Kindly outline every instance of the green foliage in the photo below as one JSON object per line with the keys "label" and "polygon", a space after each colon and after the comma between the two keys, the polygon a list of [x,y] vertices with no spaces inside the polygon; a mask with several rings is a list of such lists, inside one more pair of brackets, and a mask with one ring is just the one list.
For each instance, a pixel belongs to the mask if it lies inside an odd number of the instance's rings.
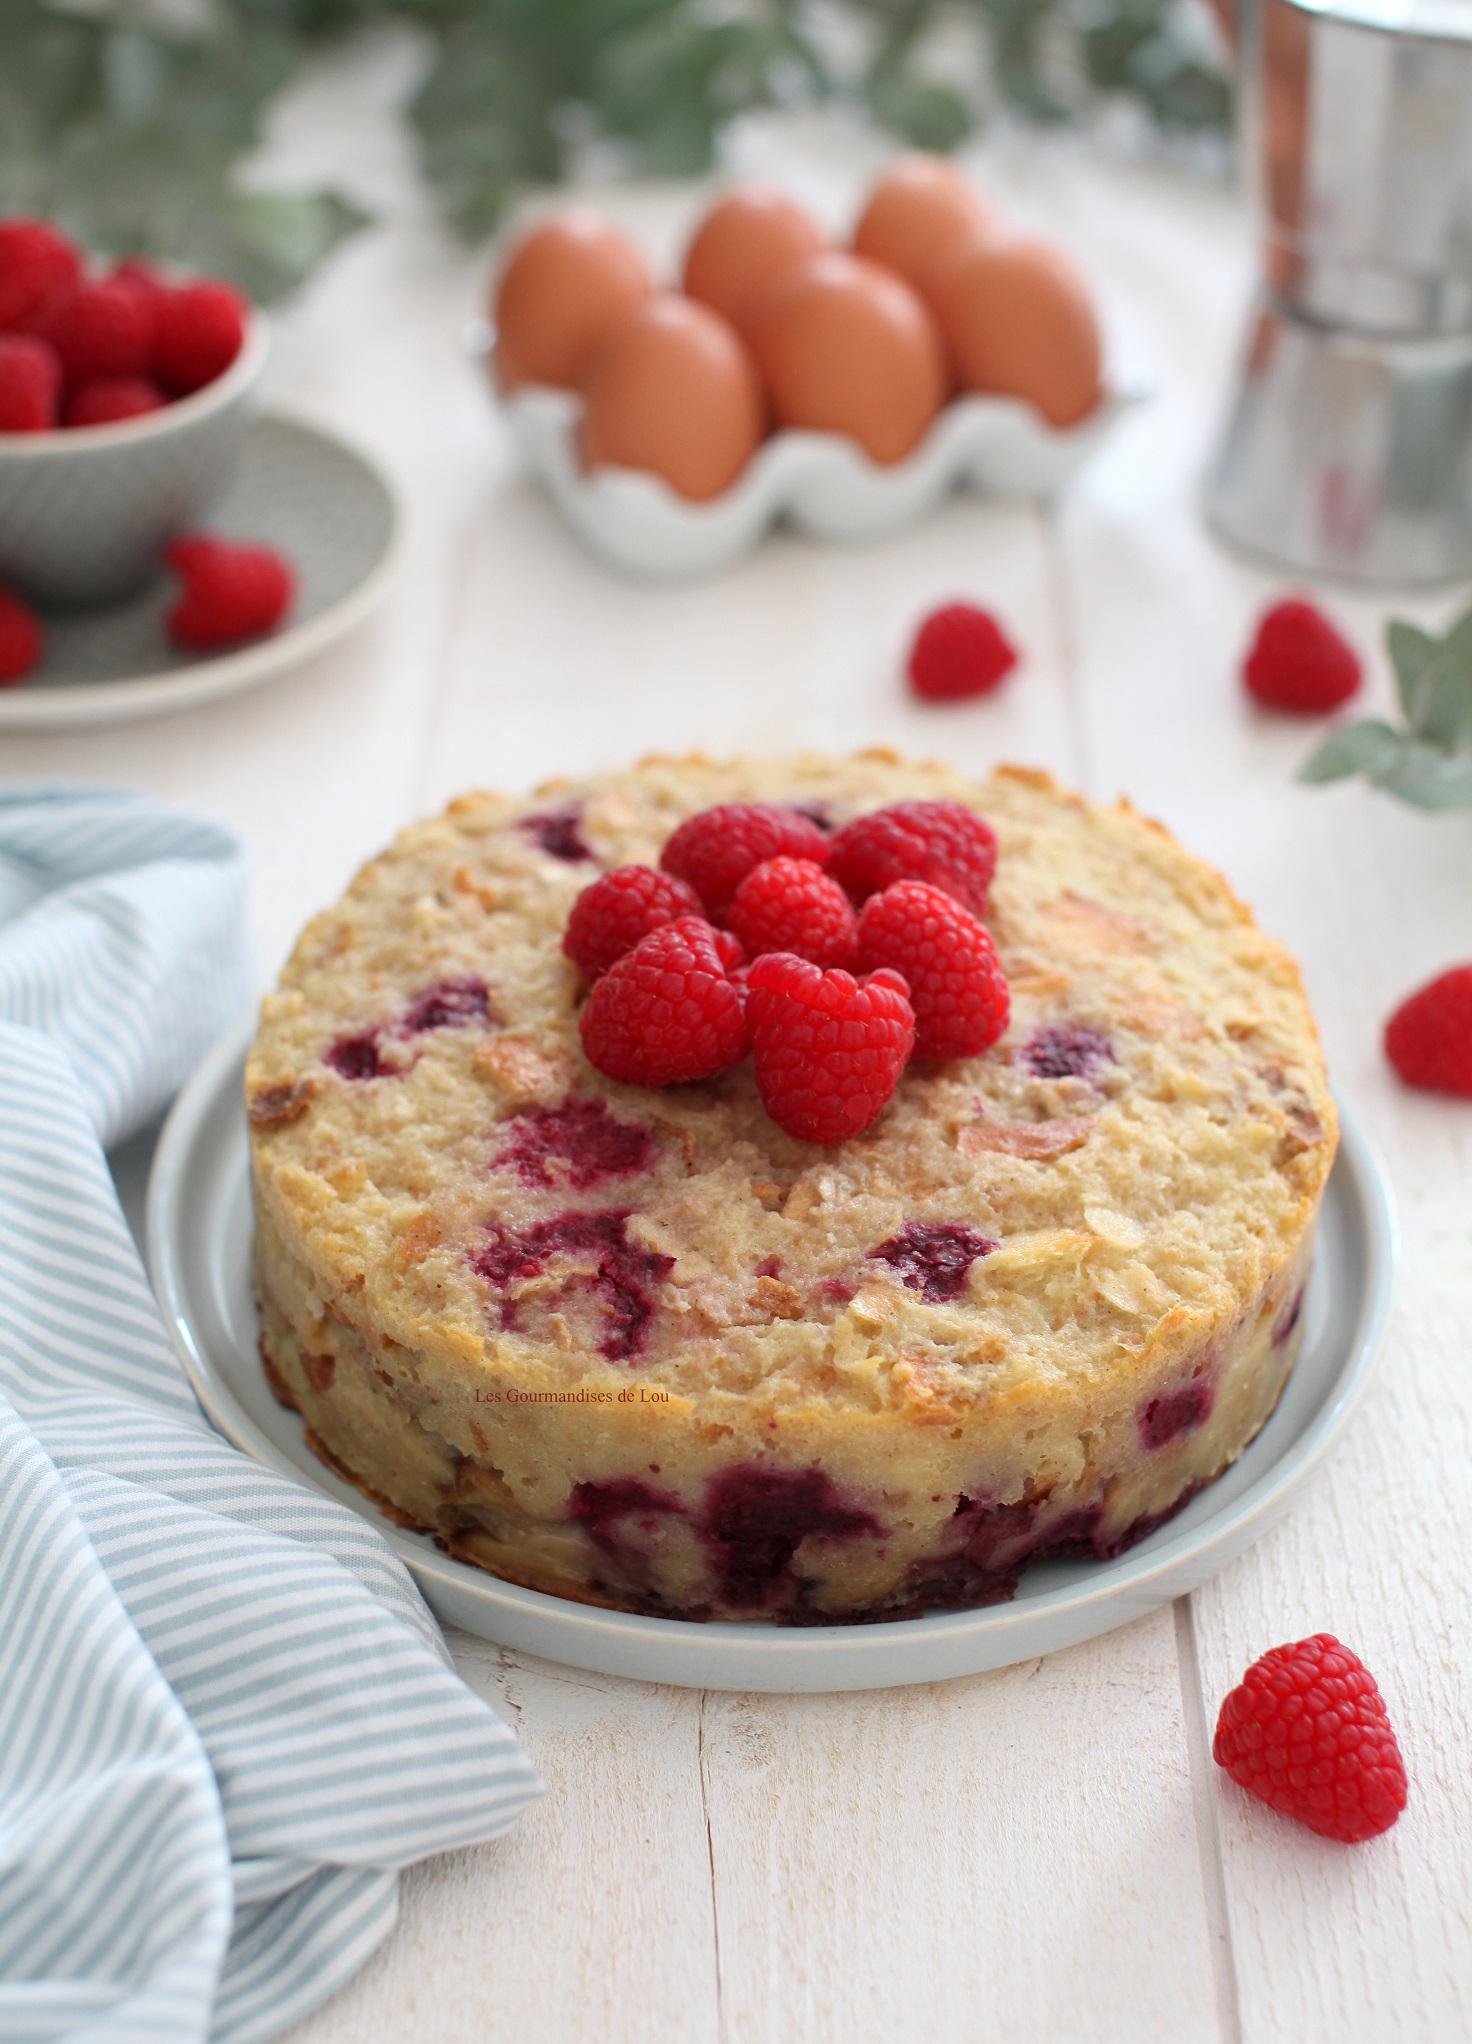
{"label": "green foliage", "polygon": [[[1128,94],[1167,129],[1222,129],[1229,115],[1226,80],[1202,63],[1178,27],[1180,0],[834,0],[825,13],[802,0],[211,0],[197,32],[167,32],[116,0],[103,13],[62,11],[39,0],[0,0],[0,209],[46,212],[94,247],[175,258],[230,276],[267,302],[292,287],[365,216],[332,191],[260,192],[241,188],[237,166],[259,142],[263,110],[316,46],[367,22],[392,17],[413,22],[431,42],[430,66],[410,108],[425,168],[449,220],[470,237],[487,233],[517,189],[563,178],[583,141],[616,143],[633,165],[655,174],[693,174],[710,166],[722,128],[747,109],[796,100],[848,99],[914,146],[955,149],[977,126],[984,80],[934,76],[925,51],[931,33],[968,11],[983,31],[990,57],[990,93],[1031,119],[1057,121],[1078,116],[1096,94]],[[834,19],[860,27],[866,55],[856,76],[832,59]]]}
{"label": "green foliage", "polygon": [[1388,625],[1387,646],[1395,671],[1406,729],[1399,730],[1383,720],[1371,719],[1344,726],[1331,733],[1301,770],[1300,779],[1318,784],[1361,773],[1377,787],[1428,811],[1472,808],[1472,613],[1470,609],[1438,640],[1399,620]]}

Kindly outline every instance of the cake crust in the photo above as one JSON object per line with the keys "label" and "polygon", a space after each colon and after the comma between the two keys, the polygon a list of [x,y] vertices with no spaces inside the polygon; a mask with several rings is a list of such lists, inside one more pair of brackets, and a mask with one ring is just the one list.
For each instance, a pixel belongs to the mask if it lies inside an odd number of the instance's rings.
{"label": "cake crust", "polygon": [[[873,753],[766,761],[653,760],[626,774],[546,786],[526,801],[475,793],[406,831],[306,928],[263,1014],[247,1068],[263,1353],[278,1394],[301,1410],[323,1459],[458,1555],[515,1581],[589,1601],[683,1615],[838,1621],[1010,1595],[1022,1566],[1048,1552],[1114,1553],[1234,1460],[1271,1412],[1294,1356],[1314,1226],[1337,1135],[1322,1057],[1296,968],[1215,873],[1127,806],[1093,806],[1018,768],[970,784],[946,768]],[[684,817],[725,800],[792,802],[831,823],[913,796],[967,802],[997,830],[1000,856],[988,922],[1013,991],[1009,1032],[983,1057],[911,1067],[874,1128],[830,1150],[788,1138],[764,1113],[747,1063],[700,1084],[652,1090],[615,1085],[588,1066],[576,1035],[581,986],[559,943],[573,899],[601,868],[648,860]]]}

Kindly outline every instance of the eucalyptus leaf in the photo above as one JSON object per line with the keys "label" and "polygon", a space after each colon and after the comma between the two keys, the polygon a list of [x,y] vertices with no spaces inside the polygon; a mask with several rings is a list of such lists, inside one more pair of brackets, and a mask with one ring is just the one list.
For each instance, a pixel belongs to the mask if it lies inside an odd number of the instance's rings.
{"label": "eucalyptus leaf", "polygon": [[1365,720],[1333,730],[1300,771],[1299,779],[1316,784],[1362,773],[1372,784],[1414,806],[1438,812],[1472,807],[1472,611],[1466,612],[1439,640],[1398,619],[1387,624],[1386,640],[1408,729],[1402,731],[1381,720]]}
{"label": "eucalyptus leaf", "polygon": [[1398,757],[1405,742],[1400,733],[1383,720],[1366,720],[1339,727],[1330,734],[1299,770],[1298,778],[1307,783],[1324,783],[1358,774],[1373,775]]}

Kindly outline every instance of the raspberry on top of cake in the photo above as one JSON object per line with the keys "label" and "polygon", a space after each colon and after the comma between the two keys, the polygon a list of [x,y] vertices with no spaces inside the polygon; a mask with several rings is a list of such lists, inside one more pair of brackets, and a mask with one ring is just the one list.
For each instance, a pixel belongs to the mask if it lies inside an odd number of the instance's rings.
{"label": "raspberry on top of cake", "polygon": [[[1335,1146],[1335,1114],[1296,968],[1213,872],[1128,808],[1086,804],[1035,773],[1005,768],[983,783],[877,752],[769,761],[650,760],[628,773],[550,786],[528,801],[475,793],[406,832],[306,929],[264,1013],[247,1072],[266,1365],[324,1455],[409,1522],[512,1580],[613,1604],[699,1615],[845,1619],[1008,1595],[1024,1562],[1046,1552],[1116,1552],[1234,1459],[1271,1410],[1295,1351],[1312,1229]],[[586,917],[587,970],[564,947],[577,904],[603,872],[654,869],[688,820],[743,803],[792,815],[759,861],[826,863],[874,931],[848,983],[903,987],[913,928],[983,930],[1003,1000],[969,1056],[953,1010],[894,992],[922,1023],[878,1115],[849,1138],[821,1145],[789,1132],[761,1064],[729,1033],[716,1068],[688,1083],[620,1083],[590,1062],[580,1024],[603,981],[607,925]],[[996,833],[994,877],[940,842],[933,875],[895,880],[886,811],[958,803]],[[798,928],[770,878],[732,915],[739,889],[688,864],[674,874],[725,927],[697,947],[707,973],[793,981],[720,956],[734,923],[760,935]],[[611,905],[625,934],[676,908],[701,930],[682,891],[639,880]],[[851,937],[839,903],[809,878],[801,911],[838,956]],[[866,878],[824,851],[847,824],[875,817],[849,838]]]}

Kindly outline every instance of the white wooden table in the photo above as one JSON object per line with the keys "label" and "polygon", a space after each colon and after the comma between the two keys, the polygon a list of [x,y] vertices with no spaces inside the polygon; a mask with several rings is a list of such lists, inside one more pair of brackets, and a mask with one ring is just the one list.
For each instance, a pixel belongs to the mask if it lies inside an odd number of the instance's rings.
{"label": "white wooden table", "polygon": [[[881,1693],[792,1699],[679,1691],[566,1671],[456,1635],[459,1667],[516,1725],[552,1790],[507,1840],[411,1871],[398,1930],[351,1985],[292,2034],[294,2044],[737,2044],[980,2040],[1288,2044],[1472,2037],[1472,1807],[1466,1749],[1472,1666],[1472,1108],[1402,1091],[1381,1060],[1379,1025],[1401,993],[1472,950],[1472,816],[1424,818],[1353,786],[1307,791],[1291,779],[1312,732],[1248,714],[1235,673],[1250,621],[1274,585],[1215,552],[1196,515],[1193,492],[1232,351],[1249,265],[1248,227],[1228,195],[1179,172],[1101,165],[1068,144],[998,144],[975,162],[1002,201],[1070,246],[1098,283],[1116,331],[1161,386],[1056,514],[960,501],[893,543],[841,552],[783,536],[716,581],[672,590],[620,581],[581,554],[516,464],[455,341],[483,269],[432,233],[384,109],[404,60],[390,43],[318,80],[282,117],[277,164],[349,176],[388,212],[282,324],[274,397],[371,448],[400,478],[414,519],[407,573],[382,619],[337,653],[251,697],[121,731],[5,740],[6,773],[102,776],[189,801],[236,822],[253,840],[262,973],[273,973],[299,923],[404,821],[476,781],[509,787],[674,747],[766,750],[888,741],[980,770],[1002,758],[1041,763],[1100,797],[1124,792],[1217,864],[1302,960],[1337,1082],[1363,1110],[1390,1163],[1406,1237],[1393,1331],[1378,1384],[1324,1477],[1279,1528],[1198,1595],[1073,1651],[968,1681]],[[1321,1628],[1344,1636],[1378,1674],[1407,1756],[1412,1801],[1387,1838],[1350,1851],[1317,1839],[1241,1796],[1208,1759],[1217,1703],[1249,1660],[1270,1645]],[[994,702],[931,712],[905,701],[898,662],[917,616],[953,593],[994,605],[1025,650],[1025,664]],[[829,123],[747,136],[743,161],[784,168],[835,223],[844,216],[875,146]],[[696,195],[644,189],[610,201],[660,252],[675,247]],[[1374,660],[1373,698],[1388,700],[1377,602],[1334,598],[1335,612]],[[1399,608],[1438,625],[1457,607],[1452,596]]]}

